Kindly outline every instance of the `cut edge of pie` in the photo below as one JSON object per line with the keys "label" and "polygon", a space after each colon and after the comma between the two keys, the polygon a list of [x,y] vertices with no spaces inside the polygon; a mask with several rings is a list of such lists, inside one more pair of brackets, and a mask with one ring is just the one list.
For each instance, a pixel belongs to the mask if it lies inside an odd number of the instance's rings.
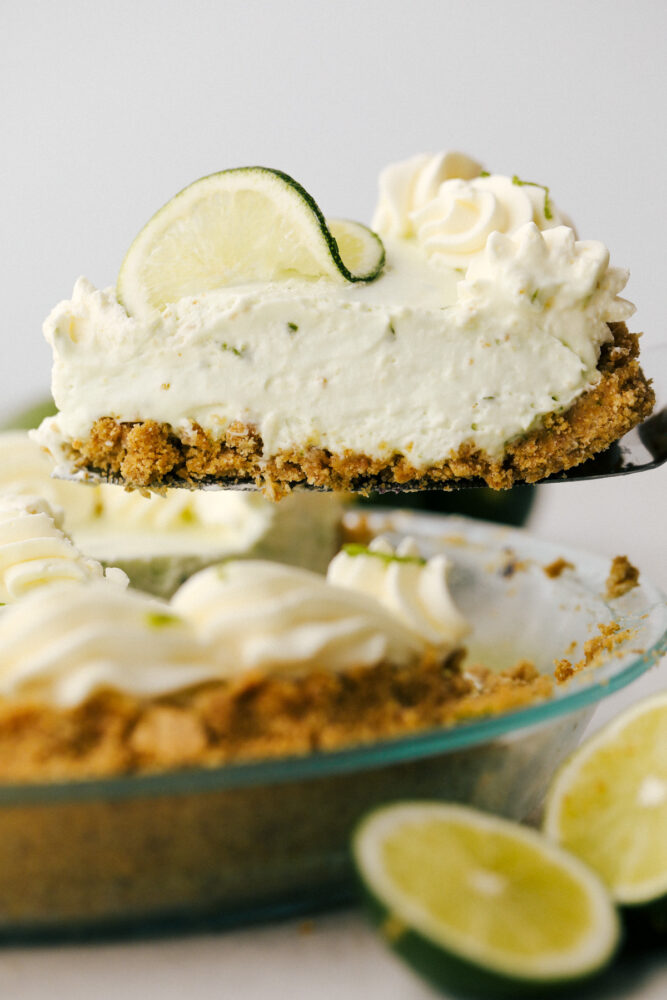
{"label": "cut edge of pie", "polygon": [[500,459],[491,457],[472,442],[464,442],[457,451],[435,464],[417,468],[401,453],[382,458],[348,451],[340,454],[309,446],[265,456],[262,439],[256,428],[239,421],[229,424],[223,437],[218,440],[195,423],[183,430],[153,420],[126,421],[107,416],[95,420],[88,438],[65,444],[65,455],[73,470],[90,474],[92,478],[118,482],[132,488],[157,490],[167,487],[196,488],[212,484],[257,487],[275,499],[299,487],[365,493],[377,490],[453,489],[460,480],[479,479],[493,489],[507,489],[520,482],[533,483],[578,465],[604,450],[652,413],[655,395],[638,362],[638,334],[630,333],[624,323],[609,323],[612,339],[602,346],[598,367],[599,380],[567,409],[546,414],[536,428],[508,442]]}

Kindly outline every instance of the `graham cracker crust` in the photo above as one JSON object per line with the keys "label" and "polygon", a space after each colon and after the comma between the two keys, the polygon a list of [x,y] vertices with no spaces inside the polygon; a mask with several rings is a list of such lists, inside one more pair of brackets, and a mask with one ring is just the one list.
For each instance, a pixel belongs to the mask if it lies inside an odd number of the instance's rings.
{"label": "graham cracker crust", "polygon": [[506,489],[518,482],[532,483],[579,464],[602,451],[650,414],[656,399],[638,363],[638,335],[629,333],[624,323],[609,324],[614,339],[602,347],[599,364],[600,380],[566,411],[548,413],[537,428],[507,444],[503,458],[497,461],[471,443],[464,443],[457,452],[426,468],[417,468],[401,453],[380,459],[353,452],[338,454],[316,447],[281,452],[265,458],[262,440],[255,427],[238,422],[229,425],[223,439],[215,439],[195,423],[190,430],[177,433],[170,425],[153,421],[124,422],[108,415],[96,421],[87,440],[76,440],[70,444],[69,458],[77,469],[85,469],[133,488],[156,489],[169,486],[194,487],[208,483],[253,484],[275,499],[297,486],[362,493],[394,486],[404,489],[454,488],[457,480],[478,478],[494,489]]}
{"label": "graham cracker crust", "polygon": [[315,670],[302,677],[250,676],[207,684],[163,698],[142,699],[109,691],[97,694],[76,708],[64,709],[31,702],[0,700],[0,782],[46,782],[168,770],[191,766],[214,766],[237,761],[297,755],[367,743],[509,710],[552,695],[554,678],[540,674],[527,660],[498,675],[480,666],[461,671],[462,649],[443,662],[428,660],[412,667],[397,668],[386,663],[340,673]]}

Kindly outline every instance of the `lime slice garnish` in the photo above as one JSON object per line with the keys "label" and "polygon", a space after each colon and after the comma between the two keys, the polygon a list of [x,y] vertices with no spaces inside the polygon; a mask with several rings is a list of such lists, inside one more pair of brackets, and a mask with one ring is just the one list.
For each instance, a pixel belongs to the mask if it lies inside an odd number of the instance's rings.
{"label": "lime slice garnish", "polygon": [[542,996],[548,987],[583,980],[607,965],[618,943],[619,929],[615,910],[600,880],[584,864],[535,832],[508,821],[461,806],[428,802],[405,802],[378,809],[361,822],[353,841],[353,857],[371,903],[371,910],[387,942],[426,977],[447,989],[482,996],[515,996],[532,991]]}
{"label": "lime slice garnish", "polygon": [[342,250],[316,203],[300,184],[282,172],[261,167],[229,169],[197,180],[174,197],[155,214],[136,237],[122,264],[117,285],[118,297],[130,314],[142,315],[181,299],[239,283],[276,281],[293,275],[309,279],[327,278],[339,282],[370,281],[380,273],[384,260],[384,249],[378,236],[359,224],[339,221],[333,224],[342,244]]}
{"label": "lime slice garnish", "polygon": [[548,796],[544,822],[545,833],[582,859],[599,873],[614,898],[620,905],[651,908],[651,919],[662,916],[662,924],[667,931],[667,696],[667,691],[645,699],[628,709],[598,732],[572,755],[557,773]]}
{"label": "lime slice garnish", "polygon": [[369,281],[378,276],[384,264],[385,258],[385,248],[379,236],[363,224],[350,220],[328,219],[326,223],[331,234],[335,240],[339,254],[347,269],[354,277],[350,280],[361,281]]}

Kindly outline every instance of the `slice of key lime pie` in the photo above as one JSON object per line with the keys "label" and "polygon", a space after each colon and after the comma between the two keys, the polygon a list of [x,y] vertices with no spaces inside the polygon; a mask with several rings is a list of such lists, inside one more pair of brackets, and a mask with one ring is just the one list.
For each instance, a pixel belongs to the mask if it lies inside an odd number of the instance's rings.
{"label": "slice of key lime pie", "polygon": [[256,167],[225,171],[195,182],[166,204],[141,231],[124,260],[116,289],[97,290],[82,277],[71,298],[54,308],[44,327],[54,353],[53,392],[60,413],[44,422],[35,436],[56,458],[60,475],[117,481],[135,487],[253,484],[275,498],[297,485],[364,492],[374,487],[417,489],[479,476],[495,489],[539,479],[579,463],[608,446],[651,412],[654,396],[637,363],[637,337],[623,325],[634,309],[619,296],[628,274],[609,265],[609,253],[601,242],[580,240],[543,185],[488,172],[462,154],[421,155],[383,170],[373,232],[357,223],[326,220],[309,194],[281,172]]}

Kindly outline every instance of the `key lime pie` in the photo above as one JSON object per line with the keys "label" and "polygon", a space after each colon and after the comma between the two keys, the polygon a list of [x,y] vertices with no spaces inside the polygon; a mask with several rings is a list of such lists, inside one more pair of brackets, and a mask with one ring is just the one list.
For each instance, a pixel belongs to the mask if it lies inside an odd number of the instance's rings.
{"label": "key lime pie", "polygon": [[650,413],[654,395],[637,362],[637,337],[623,325],[634,308],[619,296],[628,274],[610,265],[603,243],[578,239],[571,222],[554,204],[548,188],[519,178],[488,173],[466,155],[420,155],[382,171],[372,231],[357,223],[325,219],[313,199],[294,179],[264,167],[227,170],[193,183],[164,206],[140,232],[123,262],[116,288],[100,290],[81,277],[71,299],[56,306],[43,327],[54,354],[53,395],[60,412],[43,422],[35,438],[54,455],[60,475],[116,481],[138,488],[216,484],[257,486],[274,498],[297,486],[365,492],[372,487],[418,489],[477,476],[496,489],[536,480],[578,464],[609,445]]}
{"label": "key lime pie", "polygon": [[52,478],[53,462],[23,430],[0,433],[0,499],[39,498],[50,506],[51,512],[79,551],[105,567],[119,567],[127,574],[133,587],[167,598],[193,573],[228,556],[263,558],[324,572],[341,543],[342,498],[335,494],[295,492],[278,505],[255,493],[233,491],[197,492],[184,489],[170,491],[165,495],[142,496],[138,491],[128,492],[118,485],[87,485]]}

